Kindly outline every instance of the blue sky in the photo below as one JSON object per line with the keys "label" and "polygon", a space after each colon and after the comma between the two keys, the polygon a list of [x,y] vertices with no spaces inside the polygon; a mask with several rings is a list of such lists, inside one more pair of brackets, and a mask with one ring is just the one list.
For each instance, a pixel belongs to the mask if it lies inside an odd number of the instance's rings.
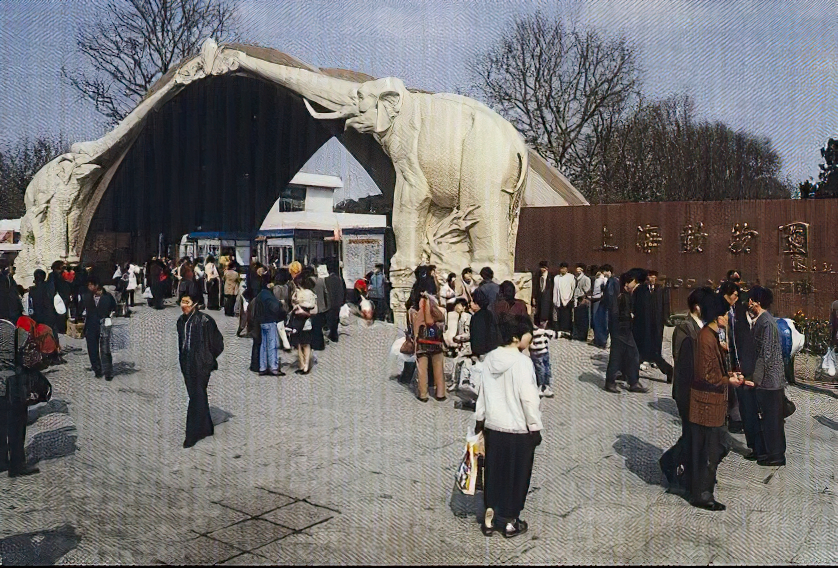
{"label": "blue sky", "polygon": [[[436,91],[454,91],[469,87],[468,61],[494,43],[515,16],[540,10],[609,32],[625,34],[639,46],[645,94],[656,98],[679,92],[692,95],[703,118],[722,120],[735,128],[770,137],[782,157],[784,173],[797,180],[816,175],[820,148],[828,137],[838,135],[838,4],[833,0],[693,1],[658,0],[516,1],[418,0],[368,1],[349,0],[241,0],[238,5],[241,27],[247,41],[279,49],[317,66],[349,68],[378,76],[398,76],[410,86]],[[12,141],[23,135],[63,132],[73,141],[95,138],[103,133],[103,125],[95,111],[60,80],[61,64],[73,65],[75,29],[93,17],[106,0],[0,0],[0,141]]]}

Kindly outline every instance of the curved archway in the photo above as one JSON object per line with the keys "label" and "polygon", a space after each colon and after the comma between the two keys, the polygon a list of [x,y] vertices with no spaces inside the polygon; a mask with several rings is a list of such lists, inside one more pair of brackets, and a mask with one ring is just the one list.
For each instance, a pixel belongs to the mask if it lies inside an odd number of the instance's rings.
{"label": "curved archway", "polygon": [[396,178],[392,164],[372,137],[342,130],[340,123],[313,119],[305,108],[301,97],[275,84],[256,78],[232,75],[210,77],[190,85],[146,117],[142,130],[123,155],[101,195],[85,235],[82,257],[89,258],[101,233],[119,233],[125,236],[129,257],[138,260],[156,253],[161,232],[170,243],[185,233],[199,231],[251,233],[259,228],[264,217],[291,179],[316,151],[334,136],[358,159],[384,194],[392,196]]}

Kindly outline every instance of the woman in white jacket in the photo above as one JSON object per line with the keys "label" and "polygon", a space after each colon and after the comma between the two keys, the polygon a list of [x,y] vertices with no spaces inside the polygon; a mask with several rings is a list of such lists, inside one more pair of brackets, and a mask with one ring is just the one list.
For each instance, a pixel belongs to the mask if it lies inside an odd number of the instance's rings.
{"label": "woman in white jacket", "polygon": [[475,418],[477,422],[475,430],[483,432],[485,443],[484,478],[484,501],[487,513],[481,527],[484,535],[491,536],[497,528],[507,538],[527,532],[527,523],[519,519],[520,512],[524,507],[532,473],[535,447],[541,443],[542,420],[539,406],[540,400],[534,368],[530,358],[522,353],[532,339],[532,324],[528,317],[501,313],[499,320],[501,346],[487,354],[483,363],[484,370],[476,404]]}

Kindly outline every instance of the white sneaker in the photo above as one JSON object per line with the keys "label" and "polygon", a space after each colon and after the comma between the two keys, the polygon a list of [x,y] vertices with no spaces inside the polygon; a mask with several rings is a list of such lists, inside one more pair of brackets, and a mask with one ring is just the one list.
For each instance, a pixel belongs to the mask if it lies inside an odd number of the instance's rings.
{"label": "white sneaker", "polygon": [[641,363],[640,368],[641,371],[645,371],[649,369],[648,365],[644,364],[646,363]]}
{"label": "white sneaker", "polygon": [[539,395],[540,397],[544,397],[545,396],[544,391],[544,387],[539,387]]}
{"label": "white sneaker", "polygon": [[550,398],[554,397],[554,393],[553,392],[550,388],[549,386],[544,386],[540,393],[541,398],[542,397]]}

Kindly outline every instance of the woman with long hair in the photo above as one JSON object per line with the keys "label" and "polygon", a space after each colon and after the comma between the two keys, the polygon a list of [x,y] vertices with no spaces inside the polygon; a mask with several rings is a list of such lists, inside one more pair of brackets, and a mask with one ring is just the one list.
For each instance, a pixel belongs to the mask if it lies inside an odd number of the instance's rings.
{"label": "woman with long hair", "polygon": [[429,401],[429,373],[431,368],[434,374],[435,394],[436,400],[443,401],[447,399],[443,373],[444,359],[444,348],[441,323],[445,321],[445,313],[440,309],[436,299],[436,284],[431,276],[423,276],[415,282],[411,294],[409,318],[414,340],[416,361],[418,372],[418,391],[417,396],[420,401],[425,402]]}

